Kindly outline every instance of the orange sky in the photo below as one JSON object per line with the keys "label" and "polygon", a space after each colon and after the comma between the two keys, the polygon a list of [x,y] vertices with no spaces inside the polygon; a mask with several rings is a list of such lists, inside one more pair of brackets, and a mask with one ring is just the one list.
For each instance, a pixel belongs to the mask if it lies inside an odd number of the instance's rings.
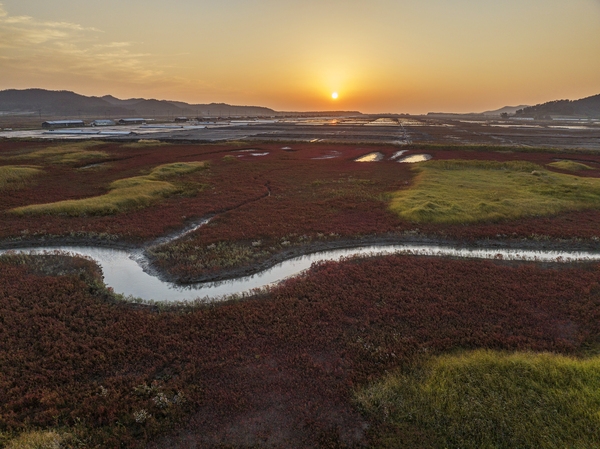
{"label": "orange sky", "polygon": [[[575,99],[600,93],[600,0],[369,0],[216,0],[143,0],[88,2],[69,0],[0,0],[0,89],[36,87],[71,90],[87,95],[112,94],[120,98],[145,97],[203,103],[216,102],[267,106],[279,110],[359,110],[363,112],[425,113],[431,111],[462,112],[482,111],[507,105],[532,104],[563,98]],[[337,101],[330,98],[333,91],[340,93]]]}

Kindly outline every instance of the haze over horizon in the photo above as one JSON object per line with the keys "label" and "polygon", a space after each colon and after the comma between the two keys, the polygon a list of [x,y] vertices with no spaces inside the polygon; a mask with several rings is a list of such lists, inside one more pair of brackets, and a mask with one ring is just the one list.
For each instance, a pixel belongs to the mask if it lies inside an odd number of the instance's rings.
{"label": "haze over horizon", "polygon": [[518,104],[535,104],[557,99],[575,99],[600,94],[600,0],[513,0],[495,1],[439,0],[375,0],[368,2],[333,0],[271,0],[171,1],[168,5],[157,0],[91,3],[71,0],[1,0],[0,5],[0,89],[44,88],[97,96],[110,94],[120,98],[143,97],[199,103],[223,102],[232,104],[264,106],[278,110],[358,110],[366,112],[426,113],[432,111],[457,112],[478,112]]}

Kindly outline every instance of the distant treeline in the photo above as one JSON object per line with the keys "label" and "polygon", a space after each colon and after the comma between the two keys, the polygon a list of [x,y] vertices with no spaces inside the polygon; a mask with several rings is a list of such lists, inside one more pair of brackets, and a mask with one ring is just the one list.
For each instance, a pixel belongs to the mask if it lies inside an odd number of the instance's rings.
{"label": "distant treeline", "polygon": [[540,119],[547,118],[554,116],[572,116],[592,118],[600,118],[600,95],[593,96],[578,100],[561,100],[553,101],[524,108],[516,111],[516,116],[525,117],[532,117]]}

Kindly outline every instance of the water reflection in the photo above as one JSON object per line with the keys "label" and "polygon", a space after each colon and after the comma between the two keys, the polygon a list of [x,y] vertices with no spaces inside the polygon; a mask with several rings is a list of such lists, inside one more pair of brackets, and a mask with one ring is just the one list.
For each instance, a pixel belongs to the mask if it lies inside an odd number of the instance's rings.
{"label": "water reflection", "polygon": [[408,151],[409,150],[399,150],[401,151],[396,151],[390,158],[390,160],[394,160],[398,158]]}
{"label": "water reflection", "polygon": [[411,155],[398,160],[399,163],[414,163],[426,161],[431,160],[432,156],[428,154],[414,154],[416,155]]}
{"label": "water reflection", "polygon": [[[143,271],[142,266],[146,261],[142,251],[130,253],[123,250],[101,248],[68,246],[60,247],[41,247],[33,249],[24,248],[12,250],[16,252],[37,254],[60,250],[76,255],[80,255],[95,259],[102,269],[106,285],[113,288],[115,292],[147,300],[157,300],[170,302],[183,301],[191,301],[198,298],[202,298],[212,301],[217,301],[229,295],[247,293],[255,289],[266,287],[298,274],[309,268],[313,263],[328,260],[337,260],[353,256],[367,256],[375,254],[403,254],[488,259],[525,260],[548,262],[568,262],[586,260],[600,260],[600,252],[537,251],[513,249],[468,249],[429,245],[388,245],[384,246],[372,246],[326,251],[290,259],[257,274],[220,282],[190,284],[185,286],[163,281],[156,277]],[[1,255],[8,250],[0,250]]]}
{"label": "water reflection", "polygon": [[380,161],[383,159],[384,155],[381,153],[377,152],[373,152],[363,156],[356,159],[354,160],[357,162],[373,162]]}

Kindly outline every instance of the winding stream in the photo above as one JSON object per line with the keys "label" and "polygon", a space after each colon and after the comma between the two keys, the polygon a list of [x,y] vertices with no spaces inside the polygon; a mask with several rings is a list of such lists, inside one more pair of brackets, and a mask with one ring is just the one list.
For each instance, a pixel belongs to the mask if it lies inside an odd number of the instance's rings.
{"label": "winding stream", "polygon": [[298,274],[307,269],[315,262],[340,259],[355,256],[366,256],[376,254],[404,254],[486,259],[499,258],[506,260],[524,260],[553,262],[591,261],[600,260],[600,252],[539,251],[511,249],[465,249],[434,245],[419,245],[408,244],[404,245],[369,246],[325,251],[289,259],[257,274],[224,281],[182,285],[166,282],[144,271],[142,266],[146,260],[142,249],[132,252],[123,250],[81,246],[72,246],[25,248],[6,250],[0,250],[0,255],[9,252],[40,254],[46,252],[62,251],[91,258],[99,264],[103,271],[105,284],[117,293],[149,301],[154,300],[167,302],[190,301],[200,298],[209,301],[219,301],[231,295],[247,293],[254,289],[266,287]]}

